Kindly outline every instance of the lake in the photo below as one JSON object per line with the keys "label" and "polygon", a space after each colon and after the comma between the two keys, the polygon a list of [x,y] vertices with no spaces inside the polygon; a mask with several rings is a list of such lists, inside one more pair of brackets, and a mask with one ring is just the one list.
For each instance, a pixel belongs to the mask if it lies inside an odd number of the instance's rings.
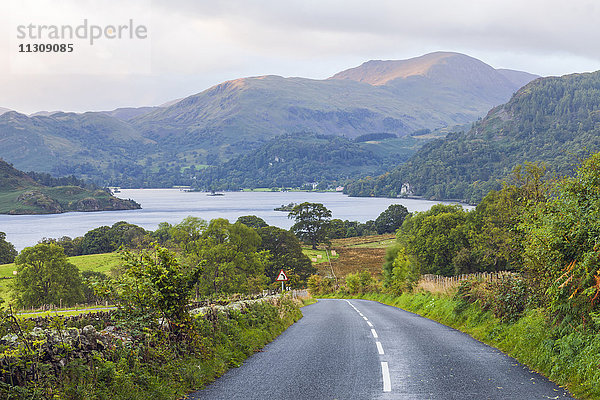
{"label": "lake", "polygon": [[[58,238],[63,236],[78,237],[90,230],[105,225],[111,225],[119,221],[125,221],[154,231],[160,222],[179,223],[184,218],[190,215],[208,220],[221,217],[233,222],[241,215],[255,215],[264,219],[268,224],[288,229],[294,222],[287,218],[288,212],[273,211],[275,207],[291,203],[312,202],[322,203],[331,210],[334,218],[364,222],[374,219],[391,204],[402,204],[410,211],[424,211],[441,202],[411,199],[371,198],[349,197],[341,193],[291,192],[228,192],[223,196],[209,196],[205,193],[197,192],[184,192],[177,189],[124,189],[116,195],[122,198],[130,198],[140,203],[143,208],[139,210],[96,212],[76,212],[48,215],[0,215],[0,231],[5,232],[8,240],[19,250],[25,247],[34,245],[44,237]],[[468,209],[473,207],[462,205]]]}

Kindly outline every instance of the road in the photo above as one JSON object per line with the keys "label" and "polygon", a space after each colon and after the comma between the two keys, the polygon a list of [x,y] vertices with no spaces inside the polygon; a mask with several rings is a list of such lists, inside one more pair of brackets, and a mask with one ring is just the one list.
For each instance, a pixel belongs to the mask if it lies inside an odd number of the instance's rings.
{"label": "road", "polygon": [[250,357],[240,368],[232,369],[208,387],[190,395],[190,399],[412,399],[474,400],[497,399],[560,399],[571,398],[568,392],[495,349],[477,341],[465,334],[409,312],[368,300],[343,300],[327,299],[303,308],[304,317],[258,353]]}

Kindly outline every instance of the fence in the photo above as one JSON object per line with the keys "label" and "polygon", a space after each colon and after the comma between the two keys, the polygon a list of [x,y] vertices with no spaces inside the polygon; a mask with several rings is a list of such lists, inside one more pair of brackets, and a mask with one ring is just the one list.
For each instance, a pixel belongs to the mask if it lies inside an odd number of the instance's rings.
{"label": "fence", "polygon": [[462,281],[473,279],[492,282],[500,280],[504,276],[514,275],[514,273],[509,271],[500,271],[498,272],[481,272],[469,274],[464,274],[448,277],[430,274],[422,275],[417,285],[417,289],[423,289],[432,292],[447,292],[459,286]]}

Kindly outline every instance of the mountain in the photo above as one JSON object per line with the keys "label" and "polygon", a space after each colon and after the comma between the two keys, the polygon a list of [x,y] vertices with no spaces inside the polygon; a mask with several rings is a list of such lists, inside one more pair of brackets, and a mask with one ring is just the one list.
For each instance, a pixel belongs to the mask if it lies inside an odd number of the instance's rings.
{"label": "mountain", "polygon": [[494,108],[469,131],[449,134],[446,138],[430,142],[417,151],[409,161],[388,173],[375,178],[362,179],[346,186],[347,194],[358,196],[397,196],[408,189],[411,194],[432,199],[455,199],[477,203],[490,189],[499,189],[502,180],[508,176],[516,165],[526,162],[545,162],[551,172],[561,175],[570,174],[581,159],[600,150],[600,71],[596,72],[537,79],[521,89],[505,104]]}
{"label": "mountain", "polygon": [[179,183],[182,168],[220,164],[257,149],[274,137],[297,132],[312,132],[316,134],[344,136],[349,139],[372,133],[389,133],[400,137],[425,129],[434,129],[473,122],[492,107],[507,101],[522,83],[536,76],[516,71],[497,70],[480,61],[462,54],[438,52],[408,60],[394,61],[371,61],[323,80],[269,76],[243,78],[221,83],[202,92],[156,107],[122,108],[111,111],[78,114],[58,112],[47,115],[27,116],[12,111],[0,116],[0,155],[21,169],[50,172],[57,175],[73,174],[116,186]]}
{"label": "mountain", "polygon": [[7,108],[0,107],[0,115],[4,114],[4,113],[12,111],[13,110],[11,110]]}
{"label": "mountain", "polygon": [[[201,145],[218,150],[222,158],[228,158],[226,153],[236,153],[239,146],[255,146],[260,142],[281,134],[302,131],[345,136],[351,138],[367,133],[388,132],[402,136],[419,129],[428,128],[432,129],[450,125],[471,122],[484,115],[490,108],[506,101],[521,85],[483,62],[461,54],[440,52],[408,60],[398,61],[370,61],[356,68],[341,72],[325,80],[265,76],[239,79],[222,83],[198,94],[186,98],[173,105],[133,119],[131,123],[148,137],[160,143],[166,138],[190,145]],[[537,76],[515,71],[515,75],[532,79]]]}
{"label": "mountain", "polygon": [[20,169],[50,172],[57,172],[56,167],[68,165],[78,165],[90,169],[107,166],[109,162],[116,160],[123,162],[129,161],[135,163],[144,145],[153,143],[124,121],[99,113],[90,112],[81,114],[57,112],[49,116],[38,116],[30,117],[13,111],[0,115],[0,157],[10,161]]}
{"label": "mountain", "polygon": [[139,209],[140,205],[131,200],[124,200],[115,197],[105,190],[91,190],[78,186],[61,186],[51,187],[40,184],[28,175],[16,169],[0,158],[0,214],[46,214],[61,213],[69,211],[99,211],[120,210]]}
{"label": "mountain", "polygon": [[101,111],[100,113],[114,117],[121,120],[126,121],[138,116],[143,115],[155,110],[162,108],[163,107],[156,106],[152,107],[128,107],[118,108],[111,111]]}

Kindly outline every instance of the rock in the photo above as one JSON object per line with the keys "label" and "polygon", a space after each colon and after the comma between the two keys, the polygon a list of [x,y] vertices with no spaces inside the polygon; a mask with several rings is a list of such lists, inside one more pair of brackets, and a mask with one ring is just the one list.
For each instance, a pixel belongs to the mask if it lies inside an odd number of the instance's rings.
{"label": "rock", "polygon": [[96,336],[97,334],[97,332],[93,325],[86,325],[82,330],[82,334],[86,336]]}

